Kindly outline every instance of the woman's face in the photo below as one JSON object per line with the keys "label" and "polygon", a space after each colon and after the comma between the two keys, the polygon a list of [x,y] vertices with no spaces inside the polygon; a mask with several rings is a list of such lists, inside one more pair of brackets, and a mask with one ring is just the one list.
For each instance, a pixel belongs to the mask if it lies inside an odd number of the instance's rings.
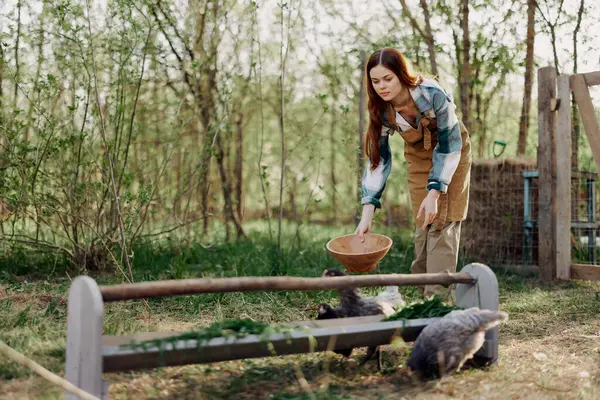
{"label": "woman's face", "polygon": [[379,96],[385,101],[390,101],[396,97],[401,91],[403,86],[399,79],[393,71],[381,65],[377,65],[370,70],[370,77],[373,87]]}

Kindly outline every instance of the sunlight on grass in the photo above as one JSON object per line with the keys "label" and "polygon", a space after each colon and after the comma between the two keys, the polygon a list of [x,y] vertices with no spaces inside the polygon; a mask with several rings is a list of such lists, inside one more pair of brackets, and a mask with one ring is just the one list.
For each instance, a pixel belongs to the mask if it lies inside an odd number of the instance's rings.
{"label": "sunlight on grass", "polygon": [[[208,398],[227,399],[236,394],[240,399],[250,398],[257,393],[267,393],[274,399],[303,399],[307,395],[300,389],[292,366],[296,363],[311,384],[316,398],[343,399],[362,390],[364,379],[377,380],[396,375],[405,365],[408,347],[391,348],[384,355],[384,370],[381,374],[370,364],[358,370],[351,361],[342,362],[334,353],[240,361],[210,365],[177,367],[127,374],[111,374],[111,394],[115,398],[161,397],[165,393],[188,393],[191,398],[200,392]],[[122,335],[143,331],[172,330],[182,332],[190,329],[201,328],[225,319],[248,318],[267,323],[277,323],[316,318],[316,306],[321,302],[338,303],[337,291],[301,291],[283,292],[260,292],[208,294],[168,298],[148,299],[150,311],[139,301],[105,304],[104,334]],[[571,282],[548,286],[539,284],[536,278],[529,278],[498,271],[500,290],[500,308],[510,313],[509,321],[501,326],[501,344],[521,342],[525,346],[534,340],[550,340],[567,328],[585,334],[594,334],[594,327],[600,313],[600,284],[592,282]],[[64,374],[64,362],[67,300],[69,280],[61,274],[38,280],[5,275],[0,275],[0,339],[56,373]],[[134,273],[137,279],[170,279],[178,277],[260,276],[272,274],[275,248],[262,233],[255,233],[249,229],[251,240],[237,243],[216,243],[208,247],[195,243],[158,242],[141,244],[135,251]],[[327,239],[346,232],[344,227],[325,229],[319,227],[304,227],[301,247],[293,247],[289,241],[294,238],[287,235],[278,262],[282,273],[292,276],[319,276],[324,268],[339,265],[324,249]],[[26,370],[5,359],[0,359],[0,380],[29,383],[21,388],[35,394],[35,398],[60,398],[61,393]],[[391,233],[395,244],[379,266],[381,273],[408,272],[413,255],[410,231]],[[489,372],[474,370],[463,373],[462,379],[489,379]],[[415,287],[402,287],[401,291],[408,301],[419,298]],[[95,277],[103,283],[120,282],[118,278],[104,273]],[[382,288],[362,288],[365,295],[375,295]],[[357,349],[357,355],[365,350]]]}

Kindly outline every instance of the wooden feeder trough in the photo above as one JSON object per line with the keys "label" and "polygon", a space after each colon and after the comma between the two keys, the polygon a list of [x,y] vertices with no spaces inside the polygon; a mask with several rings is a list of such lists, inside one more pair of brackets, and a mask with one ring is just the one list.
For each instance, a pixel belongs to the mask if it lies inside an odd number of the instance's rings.
{"label": "wooden feeder trough", "polygon": [[377,264],[389,251],[393,243],[392,239],[384,235],[370,233],[365,235],[364,243],[361,241],[358,235],[354,234],[346,235],[335,238],[329,241],[326,246],[328,252],[342,264],[350,272],[364,273],[372,271],[376,268]]}
{"label": "wooden feeder trough", "polygon": [[[74,279],[69,292],[67,330],[66,379],[79,388],[102,399],[108,399],[108,384],[101,378],[104,372],[126,371],[180,365],[313,352],[390,344],[394,336],[400,336],[406,341],[414,341],[423,328],[439,318],[386,321],[380,316],[301,321],[287,324],[304,328],[287,334],[279,333],[272,334],[267,338],[272,347],[259,335],[249,335],[243,338],[219,337],[208,340],[199,350],[195,340],[183,340],[163,343],[162,349],[152,346],[142,349],[122,345],[178,335],[176,332],[160,332],[140,333],[129,336],[103,336],[104,302],[165,296],[238,291],[277,290],[324,290],[351,287],[440,284],[446,286],[456,284],[456,305],[463,308],[478,307],[482,309],[498,310],[498,283],[492,270],[483,264],[473,263],[464,267],[460,273],[416,274],[397,274],[317,278],[261,277],[206,279],[195,279],[115,285],[99,287],[91,277],[79,276]],[[487,363],[496,362],[498,355],[498,326],[487,331],[484,344],[475,356]],[[79,399],[74,394],[66,393],[66,399]]]}

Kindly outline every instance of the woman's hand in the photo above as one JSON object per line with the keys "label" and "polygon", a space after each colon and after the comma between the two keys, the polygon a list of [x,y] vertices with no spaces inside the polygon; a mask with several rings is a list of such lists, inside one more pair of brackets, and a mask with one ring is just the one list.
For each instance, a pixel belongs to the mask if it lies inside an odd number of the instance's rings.
{"label": "woman's hand", "polygon": [[426,229],[427,225],[431,224],[437,215],[438,209],[437,201],[441,193],[437,190],[431,189],[428,194],[421,204],[416,218],[420,218],[423,213],[424,215],[424,220],[421,229]]}
{"label": "woman's hand", "polygon": [[363,208],[362,218],[357,227],[354,234],[357,234],[361,240],[361,242],[364,242],[364,235],[371,231],[372,220],[375,208],[375,206],[371,204],[366,204]]}

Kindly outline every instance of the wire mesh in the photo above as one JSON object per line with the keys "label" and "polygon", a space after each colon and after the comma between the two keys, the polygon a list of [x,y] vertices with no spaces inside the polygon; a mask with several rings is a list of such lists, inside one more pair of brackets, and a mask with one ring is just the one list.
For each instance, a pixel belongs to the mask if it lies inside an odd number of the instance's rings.
{"label": "wire mesh", "polygon": [[[474,161],[472,171],[469,210],[468,218],[463,223],[461,242],[461,252],[464,263],[476,261],[499,267],[510,267],[514,269],[534,269],[538,263],[538,174],[534,161],[526,159],[499,160]],[[600,246],[597,193],[598,177],[596,173],[587,171],[572,171],[571,202],[572,227],[569,233],[559,233],[570,235],[572,248],[572,262],[582,264],[600,264]]]}
{"label": "wire mesh", "polygon": [[463,223],[461,239],[461,252],[464,262],[481,262],[494,266],[509,266],[521,268],[525,265],[536,265],[538,256],[537,233],[537,180],[535,176],[536,161],[525,158],[516,159],[488,160],[474,160],[471,172],[471,184],[468,217]]}

